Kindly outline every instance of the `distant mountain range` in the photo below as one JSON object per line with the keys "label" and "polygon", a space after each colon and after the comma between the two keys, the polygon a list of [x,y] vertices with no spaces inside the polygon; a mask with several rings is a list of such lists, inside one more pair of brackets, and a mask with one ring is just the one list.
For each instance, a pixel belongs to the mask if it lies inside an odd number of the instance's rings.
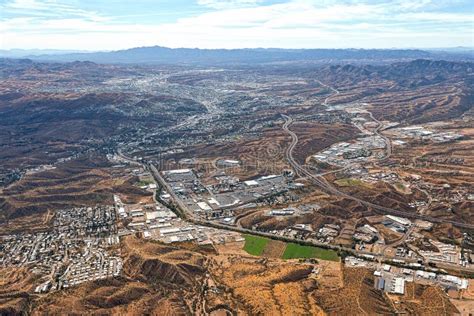
{"label": "distant mountain range", "polygon": [[[156,64],[206,64],[210,65],[229,64],[281,63],[290,62],[323,62],[327,63],[347,61],[363,63],[384,62],[419,59],[474,60],[473,50],[453,51],[430,51],[415,49],[274,49],[202,49],[180,48],[175,49],[157,46],[144,47],[108,52],[70,52],[64,53],[56,51],[23,56],[34,60],[67,62],[74,61],[90,61],[98,63],[133,63]],[[0,56],[7,57],[13,56],[5,56],[0,50]]]}
{"label": "distant mountain range", "polygon": [[90,51],[80,50],[67,50],[45,49],[10,49],[8,50],[0,49],[0,57],[7,58],[23,58],[28,56],[49,55],[62,55],[66,54],[85,53],[91,53]]}

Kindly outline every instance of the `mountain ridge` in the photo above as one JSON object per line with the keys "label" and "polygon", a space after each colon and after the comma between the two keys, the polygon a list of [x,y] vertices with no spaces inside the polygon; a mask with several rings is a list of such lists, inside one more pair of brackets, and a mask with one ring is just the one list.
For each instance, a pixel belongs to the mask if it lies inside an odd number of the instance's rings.
{"label": "mountain ridge", "polygon": [[381,61],[410,60],[424,58],[435,58],[436,54],[424,50],[416,49],[301,49],[263,48],[228,49],[171,48],[159,46],[139,47],[109,52],[81,53],[27,56],[27,58],[40,61],[88,61],[100,63],[137,64],[245,64],[268,63],[297,62],[306,61],[319,62],[334,62],[348,60],[362,61],[366,60]]}

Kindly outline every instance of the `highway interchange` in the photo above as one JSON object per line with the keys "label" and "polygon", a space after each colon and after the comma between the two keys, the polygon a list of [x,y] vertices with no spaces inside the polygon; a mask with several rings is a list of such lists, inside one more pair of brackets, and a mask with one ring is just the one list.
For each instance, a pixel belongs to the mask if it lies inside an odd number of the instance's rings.
{"label": "highway interchange", "polygon": [[[282,114],[285,122],[282,127],[285,132],[291,137],[291,141],[285,152],[286,158],[296,175],[306,178],[323,191],[337,196],[353,200],[381,214],[388,214],[410,218],[420,219],[436,223],[449,223],[459,227],[474,229],[474,225],[448,220],[444,220],[414,213],[394,209],[375,204],[350,195],[337,189],[324,178],[324,174],[340,171],[347,168],[347,167],[334,171],[318,174],[314,174],[298,163],[293,156],[294,150],[298,144],[298,136],[290,128],[294,121],[290,116]],[[218,223],[214,221],[197,218],[194,214],[173,191],[160,174],[158,169],[152,164],[147,164],[139,162],[119,152],[120,156],[131,163],[137,164],[138,163],[151,172],[156,183],[170,194],[172,202],[181,214],[184,219],[195,224],[229,230],[272,238],[276,237],[269,233],[252,230],[238,226],[230,226]],[[309,245],[347,252],[357,256],[374,256],[380,262],[394,259],[384,255],[361,250],[355,250],[351,248],[334,245],[313,241],[304,241],[289,237],[277,237],[288,242],[302,242]],[[370,116],[378,125],[373,133],[385,139],[387,152],[383,160],[389,158],[392,152],[392,147],[389,139],[380,133],[383,125],[369,112]],[[474,272],[474,268],[467,268],[454,265],[446,264],[442,267],[454,270],[468,272]],[[331,89],[334,93],[324,100],[323,105],[327,105],[329,99],[333,96],[340,93],[337,90],[321,83],[322,85]],[[407,238],[409,234],[406,234],[403,239]],[[412,261],[406,260],[407,264]]]}
{"label": "highway interchange", "polygon": [[[314,174],[299,164],[299,162],[294,159],[293,154],[294,150],[298,143],[298,136],[289,127],[295,122],[290,116],[282,114],[282,117],[286,120],[282,127],[285,132],[291,137],[291,142],[285,151],[286,159],[297,175],[308,179],[315,185],[327,193],[356,201],[365,206],[381,214],[388,214],[410,218],[420,219],[436,223],[448,223],[458,227],[474,229],[474,225],[451,220],[446,220],[432,217],[411,212],[407,212],[386,207],[372,203],[350,195],[337,189],[329,183],[324,177],[325,174]],[[386,153],[383,159],[384,160],[388,159],[392,153],[392,146],[389,138],[380,133],[383,126],[383,124],[375,118],[371,112],[367,112],[373,121],[377,123],[377,127],[373,133],[383,138],[386,144]],[[335,92],[329,96],[324,100],[323,105],[328,105],[328,100],[335,95],[340,93],[338,90],[320,82],[319,83]],[[345,170],[348,167],[330,172],[329,173]]]}
{"label": "highway interchange", "polygon": [[[183,217],[184,220],[194,224],[239,232],[245,234],[250,234],[270,238],[276,238],[278,237],[270,233],[258,231],[237,226],[232,226],[221,224],[221,223],[209,220],[204,220],[197,217],[174,192],[168,184],[160,174],[158,169],[152,164],[142,164],[143,167],[150,171],[156,183],[170,194],[173,205],[179,212],[179,215]],[[362,250],[357,250],[347,247],[314,241],[304,241],[295,238],[278,236],[279,239],[288,242],[295,242],[313,246],[326,248],[338,251],[342,251],[357,256],[361,256],[367,259],[372,256],[379,262],[389,261],[394,258],[380,254]],[[441,268],[446,268],[452,270],[474,273],[474,268],[448,264],[443,264]],[[122,154],[122,158],[125,158],[131,162],[136,163],[136,161]],[[405,263],[416,263],[417,261],[413,259],[406,259]],[[408,237],[407,234],[404,238]]]}
{"label": "highway interchange", "polygon": [[474,225],[450,220],[446,220],[435,218],[429,216],[417,214],[412,212],[407,212],[386,207],[375,204],[350,195],[339,190],[333,186],[321,175],[315,175],[301,165],[294,159],[293,154],[294,149],[298,143],[298,137],[289,127],[295,122],[292,118],[286,115],[283,115],[285,122],[282,128],[291,136],[291,142],[285,153],[288,162],[298,176],[305,177],[325,192],[338,196],[350,199],[358,202],[363,205],[383,214],[388,214],[410,218],[422,219],[428,221],[438,223],[449,223],[456,226],[465,228],[474,229]]}

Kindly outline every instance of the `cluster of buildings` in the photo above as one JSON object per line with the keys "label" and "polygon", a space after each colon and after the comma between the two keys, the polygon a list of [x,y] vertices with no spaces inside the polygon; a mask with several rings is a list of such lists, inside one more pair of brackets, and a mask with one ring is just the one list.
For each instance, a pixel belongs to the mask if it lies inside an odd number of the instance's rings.
{"label": "cluster of buildings", "polygon": [[375,183],[379,181],[382,181],[390,183],[398,182],[399,181],[399,177],[397,173],[391,172],[371,172],[373,173],[368,173],[362,176],[361,179],[362,180],[366,182],[373,183]]}
{"label": "cluster of buildings", "polygon": [[240,233],[213,228],[194,224],[186,222],[178,218],[168,222],[169,226],[157,228],[151,228],[143,230],[143,237],[149,239],[157,240],[165,243],[186,242],[194,242],[200,245],[217,244],[223,244],[229,242],[243,241],[244,240]]}
{"label": "cluster of buildings", "polygon": [[276,236],[291,238],[303,240],[313,240],[314,232],[310,224],[296,224],[283,229],[276,229],[268,231],[269,230],[260,230],[257,225],[251,228],[258,231],[262,231]]}
{"label": "cluster of buildings", "polygon": [[354,232],[353,238],[354,240],[359,241],[366,243],[371,243],[380,238],[378,230],[374,227],[370,225],[366,224],[357,228],[355,234]]}
{"label": "cluster of buildings", "polygon": [[441,132],[433,131],[422,126],[409,126],[407,127],[403,127],[390,130],[392,134],[393,132],[397,136],[401,138],[409,138],[421,140],[425,140],[432,141],[438,143],[451,142],[463,138],[463,135],[451,132]]}
{"label": "cluster of buildings", "polygon": [[461,249],[457,246],[452,244],[448,244],[437,241],[430,239],[429,243],[435,247],[439,251],[433,251],[419,250],[418,252],[426,261],[433,262],[438,262],[454,264],[458,264],[464,266],[465,266],[469,263],[461,257]]}
{"label": "cluster of buildings", "polygon": [[341,229],[340,225],[334,224],[324,224],[318,231],[316,235],[318,241],[323,242],[330,243],[338,236]]}
{"label": "cluster of buildings", "polygon": [[[418,262],[423,262],[427,265],[432,263],[435,264],[439,263],[454,266],[468,267],[472,261],[472,251],[457,245],[445,243],[431,239],[428,239],[420,232],[432,230],[433,223],[421,220],[412,221],[406,218],[390,215],[385,215],[375,220],[370,219],[371,225],[365,225],[357,228],[353,238],[362,241],[367,242],[371,235],[375,238],[370,241],[378,240],[377,244],[384,244],[384,233],[382,233],[382,225],[391,230],[399,234],[400,237],[389,247],[394,258],[394,262],[404,264],[407,262],[418,260]],[[355,236],[362,233],[367,234],[367,240],[363,240]],[[410,264],[419,264],[413,262]],[[380,249],[387,249],[385,247]]]}
{"label": "cluster of buildings", "polygon": [[[432,271],[417,270],[406,268],[401,268],[385,264],[382,269],[377,270],[373,273],[376,277],[376,287],[392,294],[405,294],[405,282],[414,282],[423,284],[438,285],[442,287],[447,291],[453,289],[458,291],[467,289],[469,285],[469,280],[448,274],[432,272]],[[381,289],[380,285],[384,285]]]}
{"label": "cluster of buildings", "polygon": [[[45,292],[49,290],[57,290],[62,288],[66,288],[88,281],[117,277],[120,273],[122,269],[122,260],[119,255],[113,256],[104,251],[97,240],[85,240],[86,246],[86,251],[79,256],[69,258],[69,264],[63,273],[55,273],[56,282],[47,281],[35,288],[35,292],[38,293]],[[113,237],[108,242],[110,246],[119,242],[118,237]]]}
{"label": "cluster of buildings", "polygon": [[[139,233],[145,238],[159,241],[165,243],[188,242],[195,242],[199,244],[208,244],[221,243],[241,240],[240,234],[223,230],[196,225],[192,223],[184,221],[168,208],[160,203],[150,204],[124,204],[118,195],[114,195],[115,207],[120,215],[124,227],[119,232],[120,236],[133,233]],[[162,191],[161,198],[166,199],[170,197],[168,193]]]}
{"label": "cluster of buildings", "polygon": [[[173,192],[184,204],[189,211],[195,216],[208,219],[229,218],[233,217],[233,210],[244,205],[261,202],[267,199],[271,199],[283,194],[289,190],[290,186],[288,182],[288,178],[283,175],[269,175],[246,181],[240,181],[238,178],[221,175],[217,176],[219,184],[209,185],[204,185],[200,180],[192,169],[179,169],[175,170],[162,171],[162,176]],[[168,196],[162,196],[165,200]]]}
{"label": "cluster of buildings", "polygon": [[312,205],[304,204],[297,207],[293,206],[286,207],[284,208],[272,209],[268,211],[266,211],[266,215],[271,216],[298,216],[313,212],[313,211],[318,209],[320,205]]}
{"label": "cluster of buildings", "polygon": [[405,233],[410,226],[413,225],[411,221],[405,218],[400,217],[391,215],[386,215],[384,221],[382,221],[382,224],[388,228],[396,232],[401,233]]}
{"label": "cluster of buildings", "polygon": [[359,258],[350,256],[345,258],[345,265],[348,267],[364,267],[373,270],[374,280],[374,288],[388,293],[402,295],[406,293],[406,282],[413,282],[430,285],[438,285],[442,287],[446,290],[466,290],[469,286],[469,280],[444,273],[438,270],[420,270],[420,265],[416,264],[401,266],[403,267],[387,264],[380,264],[373,261],[373,258]]}
{"label": "cluster of buildings", "polygon": [[122,268],[122,262],[120,256],[112,250],[113,246],[119,243],[117,232],[115,211],[113,207],[103,206],[65,209],[58,211],[55,216],[52,230],[30,234],[22,234],[3,236],[0,245],[0,266],[5,267],[11,266],[31,268],[33,272],[38,273],[41,284],[34,289],[38,293],[62,289],[83,282],[98,279],[102,279],[119,275]]}
{"label": "cluster of buildings", "polygon": [[375,151],[379,151],[379,156],[383,156],[383,152],[382,150],[386,148],[386,144],[384,138],[376,135],[374,136],[369,136],[358,138],[353,143],[345,142],[335,143],[328,148],[312,157],[318,161],[341,167],[347,166],[356,162],[365,162]]}

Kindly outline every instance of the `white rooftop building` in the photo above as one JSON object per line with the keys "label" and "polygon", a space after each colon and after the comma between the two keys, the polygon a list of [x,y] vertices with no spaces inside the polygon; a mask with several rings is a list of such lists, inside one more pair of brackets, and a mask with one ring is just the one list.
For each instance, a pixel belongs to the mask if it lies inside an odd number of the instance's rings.
{"label": "white rooftop building", "polygon": [[392,280],[391,288],[390,292],[396,294],[404,294],[405,290],[405,279],[400,277],[397,277]]}
{"label": "white rooftop building", "polygon": [[187,173],[191,172],[191,169],[174,169],[176,170],[172,170],[166,171],[166,173],[171,174],[180,174]]}
{"label": "white rooftop building", "polygon": [[210,211],[213,209],[205,202],[198,202],[197,205],[202,209],[200,210],[206,211]]}
{"label": "white rooftop building", "polygon": [[259,184],[257,181],[253,180],[247,180],[249,181],[245,181],[244,184],[247,186],[258,186]]}
{"label": "white rooftop building", "polygon": [[400,217],[391,215],[386,215],[386,218],[400,224],[405,226],[409,226],[411,225],[411,221],[405,218]]}

